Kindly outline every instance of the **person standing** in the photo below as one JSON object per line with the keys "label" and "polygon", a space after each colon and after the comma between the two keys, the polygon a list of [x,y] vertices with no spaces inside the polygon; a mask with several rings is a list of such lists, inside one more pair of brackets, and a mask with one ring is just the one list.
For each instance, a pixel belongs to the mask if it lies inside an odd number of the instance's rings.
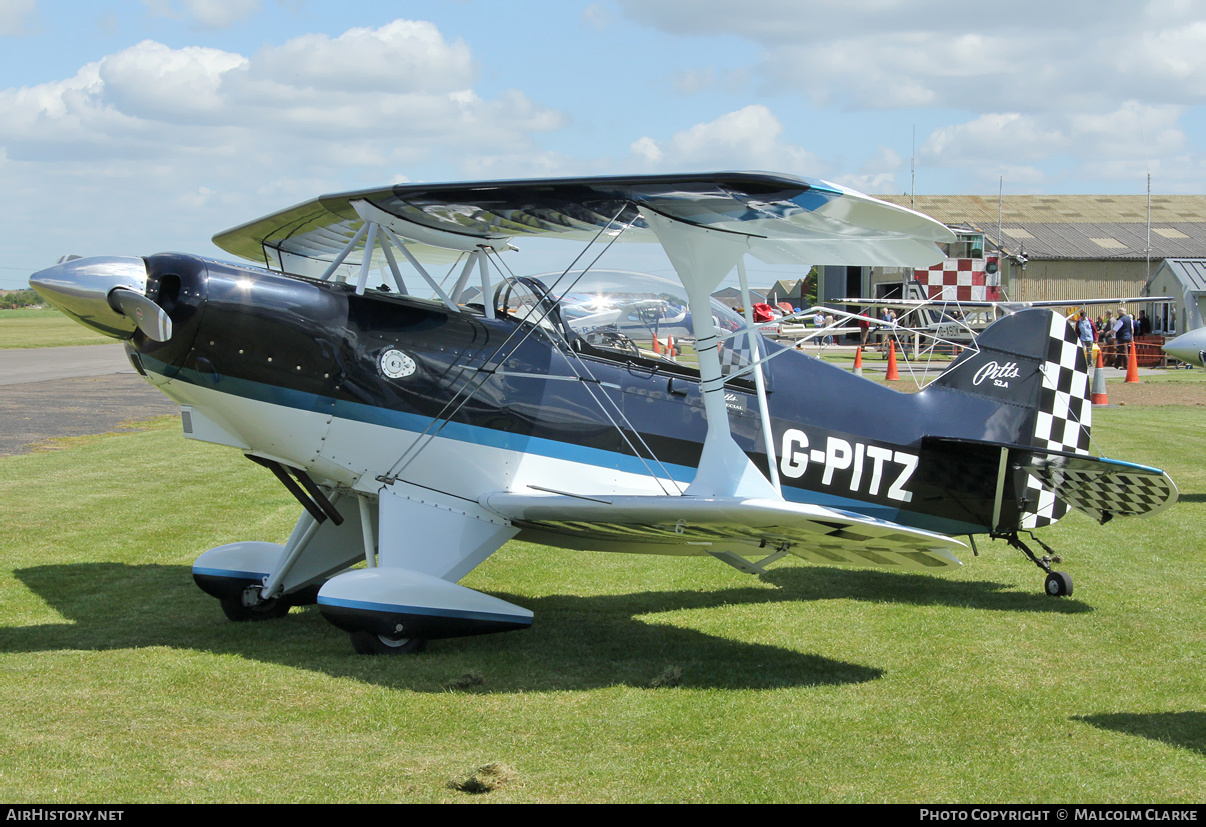
{"label": "person standing", "polygon": [[1113,316],[1111,311],[1107,311],[1105,315],[1099,337],[1099,343],[1104,355],[1104,363],[1112,367],[1116,359],[1115,346],[1115,333]]}
{"label": "person standing", "polygon": [[1086,312],[1082,310],[1079,315],[1079,320],[1077,324],[1077,329],[1080,343],[1085,353],[1086,359],[1086,364],[1092,365],[1092,350],[1095,337],[1093,324],[1089,319]]}
{"label": "person standing", "polygon": [[1151,324],[1149,319],[1147,318],[1144,310],[1140,310],[1135,321],[1135,336],[1139,337],[1151,335]]}
{"label": "person standing", "polygon": [[1115,324],[1116,358],[1113,366],[1120,369],[1126,369],[1128,365],[1129,351],[1134,335],[1134,324],[1133,320],[1124,308],[1120,308],[1118,318]]}

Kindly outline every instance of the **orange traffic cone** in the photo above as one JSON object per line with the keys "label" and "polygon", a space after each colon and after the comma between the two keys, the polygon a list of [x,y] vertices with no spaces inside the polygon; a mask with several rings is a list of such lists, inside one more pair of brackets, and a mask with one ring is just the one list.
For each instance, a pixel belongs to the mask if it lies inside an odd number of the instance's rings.
{"label": "orange traffic cone", "polygon": [[894,340],[890,340],[890,345],[886,378],[887,381],[896,381],[900,378],[898,373],[895,346]]}
{"label": "orange traffic cone", "polygon": [[1097,354],[1096,365],[1094,371],[1091,394],[1091,403],[1094,405],[1109,405],[1108,401],[1102,353],[1098,349]]}
{"label": "orange traffic cone", "polygon": [[1125,381],[1127,383],[1139,383],[1137,360],[1137,354],[1135,344],[1132,340],[1130,344],[1128,359],[1128,364]]}
{"label": "orange traffic cone", "polygon": [[655,334],[652,340],[652,348],[654,353],[659,355],[662,353],[658,338]]}
{"label": "orange traffic cone", "polygon": [[863,375],[862,358],[862,348],[860,345],[856,351],[856,355],[853,368],[853,373],[856,375],[861,377]]}
{"label": "orange traffic cone", "polygon": [[667,343],[666,347],[667,355],[672,358],[676,357],[677,355],[673,341],[672,337],[669,334],[667,337]]}

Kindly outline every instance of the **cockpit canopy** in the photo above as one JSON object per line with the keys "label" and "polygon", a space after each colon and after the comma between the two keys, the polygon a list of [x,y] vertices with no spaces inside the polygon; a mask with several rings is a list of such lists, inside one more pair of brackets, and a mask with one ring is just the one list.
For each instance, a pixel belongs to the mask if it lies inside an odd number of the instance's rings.
{"label": "cockpit canopy", "polygon": [[[649,274],[612,270],[590,270],[516,278],[498,286],[495,306],[499,315],[542,327],[555,336],[559,334],[578,352],[608,358],[618,358],[671,363],[697,372],[698,366],[695,331],[684,288],[678,281]],[[761,338],[761,333],[744,331],[746,321],[714,298],[711,303],[712,321],[720,338],[720,352],[723,375],[735,377],[752,363],[751,334]]]}

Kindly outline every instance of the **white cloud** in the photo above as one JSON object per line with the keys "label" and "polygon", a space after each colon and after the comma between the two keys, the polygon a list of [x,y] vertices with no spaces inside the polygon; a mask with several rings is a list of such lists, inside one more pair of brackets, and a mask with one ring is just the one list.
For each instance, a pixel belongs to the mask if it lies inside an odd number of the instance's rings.
{"label": "white cloud", "polygon": [[[308,35],[247,55],[204,47],[175,48],[147,40],[81,67],[72,78],[0,91],[0,190],[6,194],[0,220],[11,231],[0,242],[0,256],[17,243],[49,262],[62,253],[147,252],[166,247],[202,251],[212,231],[324,192],[382,185],[408,176],[417,180],[465,177],[484,169],[501,177],[560,167],[565,160],[535,149],[534,135],[562,127],[564,117],[514,89],[484,96],[473,88],[475,69],[472,53],[463,43],[446,41],[433,24],[398,21],[375,29],[353,29],[338,37]],[[44,216],[70,229],[73,250],[62,250],[62,229],[54,239]],[[151,241],[118,243],[118,236],[142,237]]]}
{"label": "white cloud", "polygon": [[785,143],[779,139],[784,127],[766,105],[754,104],[724,115],[712,121],[697,124],[661,142],[646,135],[631,144],[632,160],[643,165],[655,165],[662,169],[730,169],[815,170],[820,165],[812,154],[800,147]]}
{"label": "white cloud", "polygon": [[424,21],[397,20],[377,29],[354,28],[333,39],[321,33],[296,37],[279,47],[267,47],[255,57],[253,80],[321,90],[356,90],[394,93],[447,92],[468,88],[473,83],[475,72],[469,47],[462,42],[447,43],[434,24]]}
{"label": "white cloud", "polygon": [[736,5],[726,0],[619,0],[628,17],[674,35],[739,36],[762,47],[760,66],[763,82],[772,89],[807,92],[818,102],[849,108],[877,109],[934,106],[981,112],[1108,109],[1131,97],[1151,102],[1206,102],[1206,15],[1199,4],[1161,1],[1142,3],[1123,0],[1069,0],[1059,3],[1022,0],[1011,5],[1008,15],[986,18],[951,0],[756,0]]}
{"label": "white cloud", "polygon": [[91,154],[123,156],[136,143],[156,144],[156,154],[176,152],[179,147],[209,147],[208,152],[269,150],[276,158],[275,169],[311,162],[342,163],[320,141],[337,141],[354,134],[363,142],[382,144],[378,154],[388,158],[395,146],[430,158],[454,147],[513,148],[527,144],[532,133],[558,128],[563,118],[513,90],[486,101],[472,90],[473,60],[465,44],[447,44],[432,24],[397,21],[377,29],[354,29],[334,39],[316,35],[295,38],[278,47],[267,47],[252,57],[201,47],[173,48],[148,40],[83,67],[73,79],[0,92],[0,138],[9,148],[10,157],[48,157],[59,147],[87,143]]}
{"label": "white cloud", "polygon": [[1050,183],[1058,183],[1058,178],[1075,176],[1092,181],[1125,183],[1132,186],[1144,176],[1146,168],[1160,170],[1160,158],[1179,159],[1178,165],[1199,168],[1203,165],[1187,147],[1188,139],[1179,122],[1185,109],[1175,106],[1152,106],[1129,101],[1106,113],[988,113],[963,123],[950,125],[934,130],[919,150],[919,162],[926,167],[960,168],[979,187],[1004,179],[1011,185],[1033,190]]}
{"label": "white cloud", "polygon": [[153,16],[172,17],[190,19],[198,28],[209,29],[224,29],[251,16],[260,7],[260,0],[175,0],[144,0],[144,4]]}
{"label": "white cloud", "polygon": [[228,75],[236,70],[245,70],[249,62],[243,56],[211,48],[191,47],[176,49],[148,40],[105,58],[99,65],[99,101],[127,115],[148,120],[183,124],[212,123],[215,116],[220,118],[228,105],[228,98],[223,87]]}
{"label": "white cloud", "polygon": [[0,36],[24,34],[27,30],[29,20],[35,13],[36,0],[0,0]]}
{"label": "white cloud", "polygon": [[1017,113],[988,113],[968,122],[936,129],[922,146],[921,153],[930,162],[983,164],[990,158],[1009,158],[1013,161],[1037,163],[1061,154],[1074,153],[1079,156],[1124,156],[1142,159],[1145,154],[1175,153],[1184,150],[1185,136],[1177,124],[1183,110],[1179,107],[1142,105],[1132,101],[1111,112],[1096,114],[1073,113],[1028,115]]}
{"label": "white cloud", "polygon": [[582,12],[582,20],[597,31],[601,31],[607,28],[611,22],[611,14],[601,3],[593,3]]}
{"label": "white cloud", "polygon": [[874,156],[863,163],[858,174],[840,174],[833,178],[834,182],[862,192],[876,194],[895,193],[901,191],[897,179],[897,174],[903,167],[902,157],[890,147],[880,146]]}

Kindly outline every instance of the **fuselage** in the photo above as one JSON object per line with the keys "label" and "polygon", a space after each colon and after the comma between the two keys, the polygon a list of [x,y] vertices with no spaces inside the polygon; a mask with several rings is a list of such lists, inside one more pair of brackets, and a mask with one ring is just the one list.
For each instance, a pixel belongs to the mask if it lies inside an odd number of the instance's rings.
{"label": "fuselage", "polygon": [[[697,371],[672,361],[597,349],[525,320],[487,317],[471,307],[454,313],[439,302],[375,291],[357,295],[350,285],[312,280],[186,256],[149,257],[147,294],[169,312],[174,334],[162,344],[137,333],[127,344],[132,358],[150,381],[183,406],[186,433],[298,467],[333,485],[369,492],[395,478],[477,502],[483,492],[541,487],[590,496],[609,493],[677,493],[694,475],[706,429]],[[949,460],[922,445],[927,435],[1015,443],[1024,441],[1027,413],[989,398],[932,387],[913,395],[892,390],[768,341],[766,381],[776,467],[785,499],[826,505],[949,534],[988,531],[984,503],[951,499]],[[760,469],[769,470],[755,388],[748,374],[725,385],[732,437]]]}

